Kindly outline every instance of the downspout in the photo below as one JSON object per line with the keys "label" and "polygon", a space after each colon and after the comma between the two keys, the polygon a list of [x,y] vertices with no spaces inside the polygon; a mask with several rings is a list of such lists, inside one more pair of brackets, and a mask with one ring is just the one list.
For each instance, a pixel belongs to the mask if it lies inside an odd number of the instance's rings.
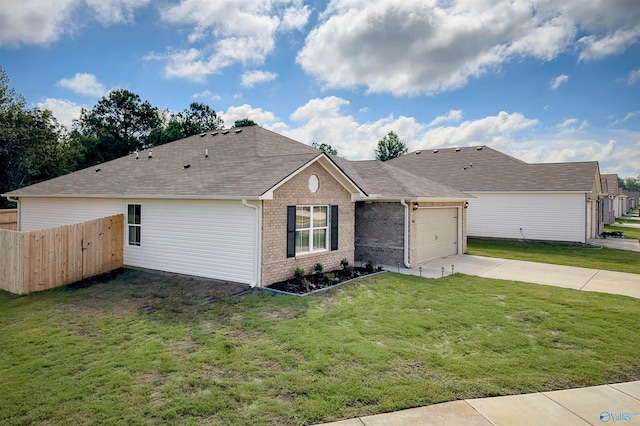
{"label": "downspout", "polygon": [[262,219],[259,206],[253,205],[248,203],[246,199],[242,199],[243,206],[253,209],[256,213],[256,225],[258,237],[257,238],[257,244],[254,262],[254,266],[256,275],[255,285],[251,287],[261,287],[261,273],[262,275],[261,266],[262,238]]}
{"label": "downspout", "polygon": [[406,268],[410,268],[409,257],[409,206],[406,204],[404,199],[401,199],[400,203],[404,208],[404,264]]}
{"label": "downspout", "polygon": [[589,211],[589,202],[588,195],[589,194],[585,193],[585,231],[583,244],[587,244],[588,240],[588,236],[590,231],[586,225],[590,224],[589,223],[591,218],[588,217],[590,212]]}

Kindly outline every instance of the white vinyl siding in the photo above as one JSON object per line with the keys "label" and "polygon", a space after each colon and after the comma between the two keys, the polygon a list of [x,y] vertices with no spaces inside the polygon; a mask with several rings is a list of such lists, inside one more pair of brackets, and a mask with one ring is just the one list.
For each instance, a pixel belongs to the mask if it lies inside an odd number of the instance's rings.
{"label": "white vinyl siding", "polygon": [[28,231],[73,224],[117,214],[126,214],[126,206],[124,201],[109,199],[52,198],[30,198],[24,197],[20,199],[20,205],[21,231]]}
{"label": "white vinyl siding", "polygon": [[453,255],[458,253],[458,208],[423,208],[416,211],[415,226],[417,237],[417,248],[416,259],[412,259],[410,263],[419,264],[431,260]]}
{"label": "white vinyl siding", "polygon": [[469,199],[469,207],[467,213],[467,233],[469,237],[482,237],[557,241],[580,242],[585,243],[586,227],[586,202],[584,193],[470,193],[475,198]]}
{"label": "white vinyl siding", "polygon": [[124,252],[125,265],[251,284],[258,282],[255,264],[258,240],[256,225],[256,210],[245,207],[240,201],[203,200],[91,199],[23,198],[20,202],[22,230],[38,229],[76,223],[115,214],[127,214],[127,204],[141,204],[141,223],[144,225],[142,246],[131,246],[125,243]]}

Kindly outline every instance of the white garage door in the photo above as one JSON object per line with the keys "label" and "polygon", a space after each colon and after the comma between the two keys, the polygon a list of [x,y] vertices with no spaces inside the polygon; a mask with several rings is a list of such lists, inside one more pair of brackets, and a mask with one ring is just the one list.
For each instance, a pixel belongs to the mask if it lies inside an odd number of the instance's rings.
{"label": "white garage door", "polygon": [[416,214],[417,242],[417,258],[410,263],[417,264],[431,260],[453,255],[458,253],[458,227],[457,208],[429,208],[425,209],[417,209]]}

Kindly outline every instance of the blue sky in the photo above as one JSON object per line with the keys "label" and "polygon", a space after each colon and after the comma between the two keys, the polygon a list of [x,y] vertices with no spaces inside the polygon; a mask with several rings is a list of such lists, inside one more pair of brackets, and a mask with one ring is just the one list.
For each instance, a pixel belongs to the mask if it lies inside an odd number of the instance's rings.
{"label": "blue sky", "polygon": [[11,86],[32,105],[51,109],[62,124],[70,125],[82,107],[90,108],[112,88],[127,88],[159,108],[180,112],[194,101],[206,103],[216,110],[230,127],[237,118],[249,117],[264,127],[306,143],[329,143],[348,159],[371,159],[378,140],[393,129],[412,150],[485,144],[528,162],[599,160],[602,173],[616,173],[622,177],[640,175],[640,5],[637,0],[338,0],[330,1],[276,0],[0,0],[0,63],[9,76]]}

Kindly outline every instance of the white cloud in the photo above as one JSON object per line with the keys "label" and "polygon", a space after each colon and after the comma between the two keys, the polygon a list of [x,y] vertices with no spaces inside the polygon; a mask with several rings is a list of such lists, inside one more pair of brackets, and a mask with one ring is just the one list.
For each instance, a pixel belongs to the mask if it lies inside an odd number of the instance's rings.
{"label": "white cloud", "polygon": [[207,90],[204,91],[199,93],[194,93],[191,98],[198,99],[204,99],[217,101],[221,100],[221,96],[218,95],[213,93],[207,89]]}
{"label": "white cloud", "polygon": [[48,44],[56,41],[64,34],[72,34],[89,21],[94,19],[105,25],[113,23],[132,22],[135,10],[148,4],[150,0],[21,0],[17,1],[3,0],[0,9],[0,45],[5,44],[13,45],[22,44]]}
{"label": "white cloud", "polygon": [[629,85],[633,85],[638,81],[640,80],[640,69],[632,71],[631,71],[628,76],[628,78],[627,82]]}
{"label": "white cloud", "polygon": [[48,98],[41,102],[37,103],[36,106],[41,109],[46,109],[51,111],[58,121],[61,124],[70,129],[73,123],[73,120],[79,118],[83,107],[70,101],[61,99]]}
{"label": "white cloud", "polygon": [[149,3],[150,0],[84,0],[93,11],[97,20],[104,25],[112,23],[132,22],[134,18],[135,10],[144,6]]}
{"label": "white cloud", "polygon": [[611,126],[614,126],[622,123],[625,122],[630,119],[637,116],[640,116],[640,111],[633,111],[628,113],[627,113],[624,118],[620,119],[616,119],[612,124],[611,122]]}
{"label": "white cloud", "polygon": [[579,58],[581,60],[594,60],[615,54],[621,53],[640,38],[640,24],[634,28],[630,29],[621,29],[612,34],[607,35],[599,38],[593,35],[582,37],[578,42],[584,46]]}
{"label": "white cloud", "polygon": [[269,82],[274,80],[278,77],[277,73],[270,72],[258,70],[254,71],[248,71],[243,73],[241,77],[241,85],[248,88],[252,87],[257,84]]}
{"label": "white cloud", "polygon": [[588,120],[583,120],[580,124],[580,120],[577,118],[569,118],[555,126],[561,132],[573,132],[586,129],[589,125]]}
{"label": "white cloud", "polygon": [[463,115],[462,110],[450,110],[446,115],[442,115],[437,117],[427,125],[431,127],[442,123],[449,122],[458,122],[462,119]]}
{"label": "white cloud", "polygon": [[78,2],[77,0],[61,0],[56,2],[55,6],[43,7],[42,2],[31,0],[18,1],[20,2],[3,1],[0,10],[0,44],[45,44],[55,41],[65,32],[73,31],[73,25],[69,25],[71,15]]}
{"label": "white cloud", "polygon": [[561,85],[565,83],[569,80],[569,76],[564,74],[562,74],[552,79],[550,83],[550,88],[553,90],[557,90]]}
{"label": "white cloud", "polygon": [[100,97],[104,96],[107,92],[106,88],[100,83],[98,81],[95,75],[88,73],[78,73],[73,77],[69,79],[62,78],[56,85],[67,88],[81,95]]}
{"label": "white cloud", "polygon": [[473,120],[464,121],[457,126],[440,127],[428,130],[422,136],[415,148],[454,147],[486,144],[498,148],[507,144],[515,133],[531,129],[539,124],[538,119],[530,119],[519,113],[509,113],[502,111],[495,115]]}
{"label": "white cloud", "polygon": [[248,104],[244,104],[242,105],[229,107],[226,112],[219,113],[225,123],[225,127],[231,127],[236,120],[247,118],[254,121],[260,126],[279,133],[288,126],[282,122],[271,112],[262,110],[261,108],[254,108]]}
{"label": "white cloud", "polygon": [[274,50],[278,33],[299,30],[305,26],[310,13],[309,6],[303,6],[301,0],[280,0],[276,2],[269,0],[219,0],[214,2],[207,0],[183,0],[179,3],[161,9],[161,17],[163,21],[178,25],[185,25],[194,28],[188,35],[188,41],[195,46],[188,49],[170,50],[166,55],[148,54],[147,59],[166,59],[165,74],[169,77],[177,77],[200,81],[210,74],[218,73],[227,66],[236,63],[246,65],[261,65],[269,54]]}
{"label": "white cloud", "polygon": [[[477,1],[473,0],[407,0],[400,2],[393,0],[332,0],[320,17],[320,22],[307,36],[304,47],[298,52],[297,61],[305,71],[313,75],[327,88],[365,88],[370,93],[390,93],[394,95],[433,94],[462,87],[471,79],[479,77],[511,61],[527,58],[549,61],[574,48],[583,49],[582,56],[591,58],[602,57],[628,47],[636,37],[636,28],[624,31],[640,19],[640,2],[630,1],[618,3],[602,0],[591,0],[586,8],[583,0],[566,0],[560,3],[549,0],[530,1],[520,0]],[[579,42],[575,39],[578,34],[583,36]]]}

